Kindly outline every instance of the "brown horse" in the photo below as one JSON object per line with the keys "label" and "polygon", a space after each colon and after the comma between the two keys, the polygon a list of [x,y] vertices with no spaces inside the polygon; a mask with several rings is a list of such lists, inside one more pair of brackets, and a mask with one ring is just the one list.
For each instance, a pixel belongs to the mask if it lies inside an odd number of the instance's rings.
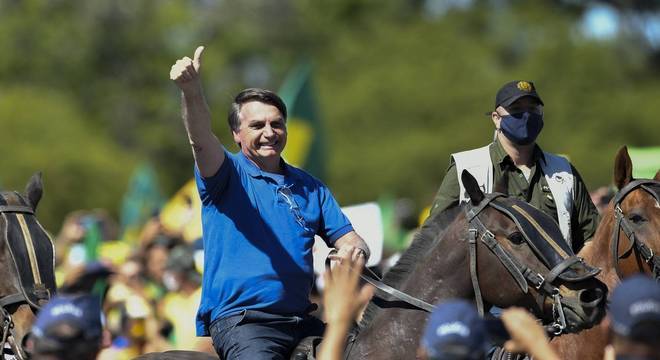
{"label": "brown horse", "polygon": [[[632,163],[625,146],[617,152],[614,168],[614,183],[620,191],[603,213],[601,222],[593,238],[579,253],[586,261],[602,269],[599,279],[611,290],[619,283],[621,279],[639,272],[647,273],[658,278],[660,269],[660,256],[654,254],[660,253],[660,171],[657,172],[653,180],[635,180],[632,176]],[[589,330],[576,334],[564,336],[554,339],[552,343],[562,359],[603,359],[603,350],[607,343],[607,328],[602,324]]]}
{"label": "brown horse", "polygon": [[49,300],[55,289],[54,266],[54,249],[52,240],[36,219],[35,211],[42,195],[41,174],[35,174],[27,184],[25,196],[15,192],[0,192],[0,271],[3,275],[0,279],[0,344],[4,353],[11,354],[18,359],[28,358],[24,349],[25,335],[29,332],[38,309]]}
{"label": "brown horse", "polygon": [[[471,202],[434,215],[427,220],[397,264],[385,275],[384,282],[427,304],[434,304],[449,298],[462,298],[475,299],[480,310],[485,311],[492,305],[500,307],[521,306],[530,310],[546,323],[554,322],[559,331],[574,332],[597,324],[604,314],[606,287],[594,277],[598,272],[581,261],[566,244],[556,223],[548,216],[526,203],[497,193],[485,195],[471,175],[465,171],[461,175]],[[429,310],[380,294],[368,306],[356,335],[349,339],[347,350],[349,359],[404,359],[413,358],[427,318]]]}

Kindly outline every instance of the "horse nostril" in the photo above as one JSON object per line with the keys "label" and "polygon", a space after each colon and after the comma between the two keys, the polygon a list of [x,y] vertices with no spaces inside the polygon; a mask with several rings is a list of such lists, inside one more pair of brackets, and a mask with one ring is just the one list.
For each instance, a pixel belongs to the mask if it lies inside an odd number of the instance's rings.
{"label": "horse nostril", "polygon": [[582,306],[587,307],[595,307],[603,301],[604,297],[604,291],[599,288],[594,288],[592,289],[586,289],[581,291],[579,295],[579,300],[582,304]]}

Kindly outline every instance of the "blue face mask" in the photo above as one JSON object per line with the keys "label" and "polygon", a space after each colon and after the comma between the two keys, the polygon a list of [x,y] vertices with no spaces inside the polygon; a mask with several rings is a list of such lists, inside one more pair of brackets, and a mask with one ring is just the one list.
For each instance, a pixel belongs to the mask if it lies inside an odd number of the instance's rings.
{"label": "blue face mask", "polygon": [[501,116],[500,129],[505,136],[514,143],[520,145],[528,145],[535,141],[535,140],[543,128],[543,115],[529,112],[523,112],[510,115]]}

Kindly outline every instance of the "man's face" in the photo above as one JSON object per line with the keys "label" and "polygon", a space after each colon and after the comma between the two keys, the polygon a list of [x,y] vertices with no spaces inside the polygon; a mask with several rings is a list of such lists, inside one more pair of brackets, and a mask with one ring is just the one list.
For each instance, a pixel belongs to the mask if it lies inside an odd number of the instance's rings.
{"label": "man's face", "polygon": [[249,158],[258,164],[264,160],[275,160],[279,161],[279,157],[285,146],[287,138],[287,133],[285,121],[278,109],[274,106],[256,101],[252,101],[242,105],[239,114],[240,126],[237,132],[233,131],[234,141],[240,144],[242,152]]}
{"label": "man's face", "polygon": [[492,114],[492,118],[494,122],[497,129],[501,128],[500,127],[500,122],[502,117],[508,115],[524,112],[528,112],[532,113],[543,114],[543,106],[533,97],[527,96],[520,98],[505,108],[499,105]]}

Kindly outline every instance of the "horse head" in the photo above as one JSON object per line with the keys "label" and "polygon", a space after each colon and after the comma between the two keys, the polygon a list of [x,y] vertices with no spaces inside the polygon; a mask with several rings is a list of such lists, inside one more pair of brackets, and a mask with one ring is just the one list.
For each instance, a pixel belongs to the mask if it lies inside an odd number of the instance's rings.
{"label": "horse head", "polygon": [[[470,199],[468,203],[431,214],[416,234],[412,243],[395,264],[384,276],[383,283],[391,288],[379,287],[376,295],[366,309],[348,351],[348,359],[391,359],[408,358],[418,345],[426,319],[434,304],[453,298],[475,299],[482,314],[491,304],[500,307],[520,306],[531,310],[555,332],[573,332],[595,325],[605,313],[606,286],[595,277],[599,270],[589,266],[575,255],[562,236],[558,225],[552,218],[524,202],[508,197],[501,193],[484,194],[475,180],[468,172],[462,172],[461,179]],[[396,296],[393,290],[404,293]]]}
{"label": "horse head", "polygon": [[468,246],[475,248],[470,250],[470,272],[478,307],[483,307],[482,303],[503,307],[514,305],[526,307],[546,323],[553,323],[548,329],[555,333],[574,332],[591,327],[599,322],[605,313],[606,286],[594,277],[601,271],[590,266],[576,256],[564,239],[556,222],[551,217],[523,201],[506,196],[502,193],[484,194],[470,173],[465,170],[460,176],[471,201],[464,205],[468,230]]}
{"label": "horse head", "polygon": [[5,191],[0,193],[0,262],[4,276],[0,280],[0,339],[2,348],[8,343],[16,358],[22,359],[27,357],[23,348],[26,336],[30,330],[39,308],[48,301],[55,290],[54,265],[54,248],[51,238],[35,218],[35,212],[42,195],[41,173],[36,173],[29,181],[24,195],[14,192]]}
{"label": "horse head", "polygon": [[660,279],[660,246],[660,170],[656,173],[654,179],[634,179],[632,175],[632,162],[625,146],[619,150],[615,159],[614,174],[614,181],[619,191],[612,200],[604,214],[603,218],[610,221],[603,221],[608,225],[607,234],[609,234],[611,259],[619,277],[623,278],[638,272],[643,272],[653,275],[656,279]]}

